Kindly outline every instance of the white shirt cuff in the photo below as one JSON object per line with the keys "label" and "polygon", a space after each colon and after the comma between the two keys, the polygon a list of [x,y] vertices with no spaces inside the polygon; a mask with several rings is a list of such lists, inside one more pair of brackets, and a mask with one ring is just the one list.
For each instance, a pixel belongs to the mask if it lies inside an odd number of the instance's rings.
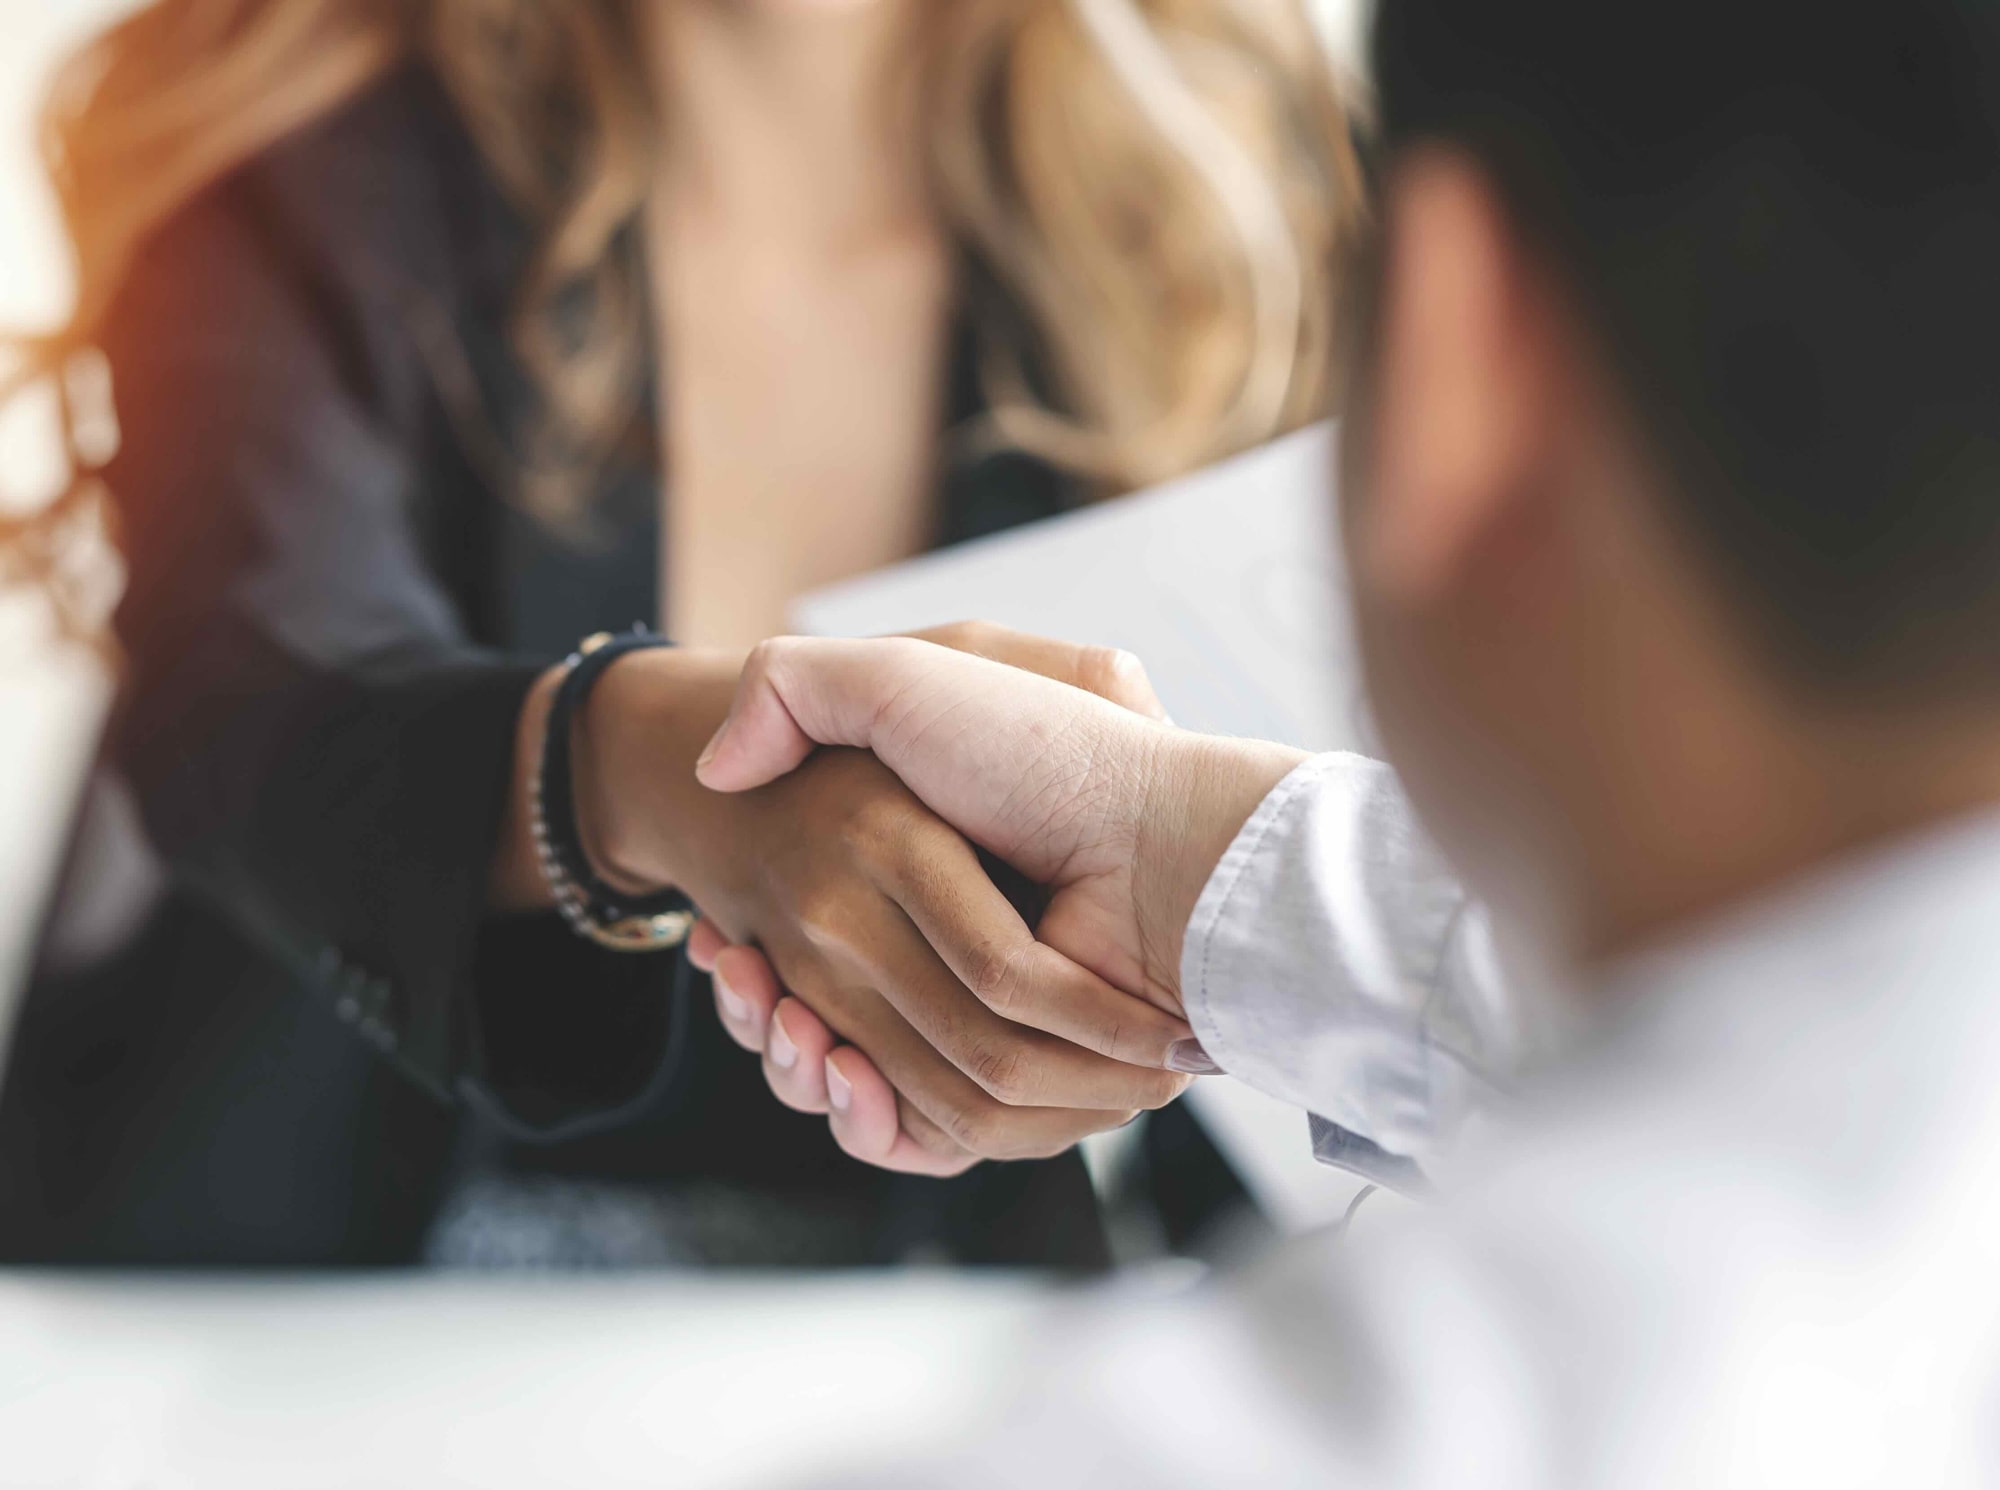
{"label": "white shirt cuff", "polygon": [[1389,768],[1351,754],[1328,754],[1299,765],[1261,803],[1217,865],[1189,921],[1182,959],[1182,992],[1188,1018],[1211,1057],[1231,1075],[1397,1155],[1425,1164],[1471,1111],[1491,1097],[1491,1074],[1511,1044],[1512,1026],[1483,914],[1473,907],[1418,824]]}

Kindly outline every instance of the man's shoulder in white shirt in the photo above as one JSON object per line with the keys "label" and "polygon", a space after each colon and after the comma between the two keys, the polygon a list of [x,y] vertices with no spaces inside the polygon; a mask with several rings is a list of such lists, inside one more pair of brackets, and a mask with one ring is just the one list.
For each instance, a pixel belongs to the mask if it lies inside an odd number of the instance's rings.
{"label": "man's shoulder in white shirt", "polygon": [[[2000,1483],[2000,995],[2000,820],[1968,821],[1824,874],[1623,969],[1599,991],[1583,1042],[1481,1115],[1436,1162],[1446,1198],[1349,1239],[1311,1238],[1234,1284],[1161,1306],[1105,1305],[1076,1316],[1018,1417],[934,1482],[1005,1486],[1327,1485],[1963,1485]],[[1315,1079],[1291,1048],[1342,1037],[1323,1024],[1377,1013],[1324,940],[1329,996],[1315,1015],[1304,955],[1342,916],[1318,920],[1284,897],[1290,939],[1261,971],[1243,939],[1224,949],[1242,983],[1209,982],[1204,1033],[1276,1042],[1231,1052],[1294,1083]],[[1232,925],[1272,924],[1251,891],[1259,861],[1296,865],[1339,850],[1296,837],[1351,832],[1352,772],[1322,766],[1237,865]],[[1231,1021],[1231,1000],[1268,999],[1275,978],[1295,1020]],[[1306,1089],[1300,1099],[1322,1111],[1342,1094]]]}

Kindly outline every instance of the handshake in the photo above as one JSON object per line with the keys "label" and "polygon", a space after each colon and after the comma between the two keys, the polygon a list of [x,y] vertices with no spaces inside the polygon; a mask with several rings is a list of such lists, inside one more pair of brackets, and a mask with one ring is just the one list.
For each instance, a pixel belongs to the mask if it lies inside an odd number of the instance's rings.
{"label": "handshake", "polygon": [[[769,1087],[788,1107],[827,1115],[836,1141],[854,1157],[894,1170],[948,1176],[985,1159],[1042,1158],[1177,1098],[1193,1075],[1216,1071],[1183,1016],[1179,965],[1184,928],[1213,869],[1259,801],[1304,757],[1274,745],[1193,735],[1169,724],[1139,664],[1127,655],[969,624],[911,637],[861,641],[782,639],[761,644],[739,668],[712,669],[684,653],[635,654],[607,672],[583,723],[600,769],[578,783],[597,832],[592,855],[633,887],[678,884],[703,912],[689,954],[712,977],[719,1016],[734,1040],[761,1055]],[[700,787],[660,786],[676,800],[622,801],[603,781],[639,782],[641,760],[683,748],[704,712],[689,685],[727,709],[694,767]],[[1035,884],[1047,895],[1032,924],[989,875],[981,850]],[[678,687],[648,686],[654,668],[679,669]]]}

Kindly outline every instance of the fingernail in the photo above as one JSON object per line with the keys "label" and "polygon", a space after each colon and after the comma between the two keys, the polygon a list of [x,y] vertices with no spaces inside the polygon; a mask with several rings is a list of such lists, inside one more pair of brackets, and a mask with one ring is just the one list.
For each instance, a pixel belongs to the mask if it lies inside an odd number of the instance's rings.
{"label": "fingernail", "polygon": [[780,1068],[788,1070],[795,1066],[798,1058],[798,1049],[787,1034],[780,1019],[774,1016],[770,1023],[766,1051],[773,1063]]}
{"label": "fingernail", "polygon": [[1221,1067],[1216,1064],[1198,1040],[1189,1038],[1176,1041],[1169,1047],[1166,1058],[1166,1068],[1184,1074],[1199,1075],[1213,1075],[1224,1074]]}
{"label": "fingernail", "polygon": [[825,1066],[825,1078],[829,1101],[835,1112],[847,1113],[851,1102],[852,1090],[850,1082],[840,1072],[830,1057]]}
{"label": "fingernail", "polygon": [[711,738],[697,758],[696,765],[697,772],[707,767],[717,753],[723,736],[728,726],[726,722]]}
{"label": "fingernail", "polygon": [[750,1015],[750,1008],[746,1001],[733,990],[719,968],[711,974],[714,989],[727,1018],[734,1022],[746,1022]]}

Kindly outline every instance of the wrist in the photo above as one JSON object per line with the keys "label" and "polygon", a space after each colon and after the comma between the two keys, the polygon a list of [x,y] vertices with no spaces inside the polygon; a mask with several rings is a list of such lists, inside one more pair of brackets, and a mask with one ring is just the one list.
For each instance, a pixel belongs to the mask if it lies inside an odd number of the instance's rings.
{"label": "wrist", "polygon": [[741,654],[678,648],[634,653],[609,666],[577,713],[573,729],[574,777],[579,834],[598,875],[614,888],[637,895],[690,886],[690,851],[700,836],[691,798],[708,795],[694,779],[693,765],[704,743],[726,716],[742,664]]}
{"label": "wrist", "polygon": [[1160,736],[1134,839],[1132,898],[1148,979],[1180,1005],[1182,957],[1186,930],[1199,900],[1218,864],[1258,806],[1308,756],[1305,752],[1264,742],[1171,731]]}
{"label": "wrist", "polygon": [[532,804],[548,714],[565,669],[556,666],[543,673],[528,690],[516,720],[512,777],[488,876],[488,900],[493,909],[514,912],[548,909],[552,902],[550,888],[541,867],[534,837]]}

